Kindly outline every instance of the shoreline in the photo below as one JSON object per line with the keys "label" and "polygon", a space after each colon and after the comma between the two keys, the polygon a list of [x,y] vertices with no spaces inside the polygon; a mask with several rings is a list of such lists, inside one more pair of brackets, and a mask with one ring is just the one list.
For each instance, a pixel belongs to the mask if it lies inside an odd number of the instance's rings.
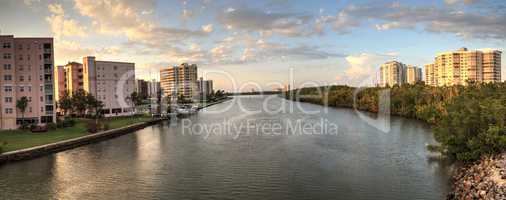
{"label": "shoreline", "polygon": [[[147,122],[143,122],[132,124],[127,126],[109,130],[70,139],[47,144],[16,150],[3,153],[0,153],[0,165],[12,162],[34,159],[40,157],[54,153],[56,153],[99,142],[114,138],[119,136],[128,134],[146,127],[162,122],[164,119],[155,119]],[[228,101],[233,99],[233,97],[228,97],[218,101],[199,107],[199,110],[218,104]]]}
{"label": "shoreline", "polygon": [[[483,158],[478,161],[471,163],[463,163],[456,165],[456,168],[451,172],[449,181],[450,190],[445,198],[450,199],[470,199],[479,198],[506,199],[506,152],[495,156],[488,156]],[[281,97],[287,100],[323,106],[325,107],[347,109],[355,109],[363,112],[367,112],[372,114],[376,114],[378,113],[367,109],[356,108],[353,106],[331,106],[319,103],[308,101],[299,101],[285,97]],[[424,120],[413,117],[390,113],[391,116],[404,117],[402,118],[417,120],[423,122],[432,127],[432,124]]]}
{"label": "shoreline", "polygon": [[76,148],[82,146],[103,141],[123,135],[128,134],[141,129],[158,123],[164,120],[162,119],[155,119],[150,121],[133,124],[127,126],[109,130],[87,135],[80,137],[57,142],[42,145],[18,150],[7,152],[0,154],[0,165],[2,164],[24,160],[28,160],[63,151]]}

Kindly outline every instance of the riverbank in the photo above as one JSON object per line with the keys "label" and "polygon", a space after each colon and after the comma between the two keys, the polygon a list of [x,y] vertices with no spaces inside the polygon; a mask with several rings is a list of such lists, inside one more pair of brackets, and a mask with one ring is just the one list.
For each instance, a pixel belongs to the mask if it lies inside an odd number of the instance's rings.
{"label": "riverbank", "polygon": [[198,110],[200,110],[217,104],[223,103],[225,102],[234,99],[231,97],[227,97],[213,102],[207,103],[203,103],[198,106]]}
{"label": "riverbank", "polygon": [[[28,130],[0,130],[0,145],[2,148],[3,153],[28,148],[75,138],[88,135],[87,124],[88,119],[74,119],[75,124],[71,127],[53,129],[42,133],[33,133]],[[149,116],[137,116],[133,117],[119,117],[107,118],[100,120],[110,129],[114,129],[140,122],[146,122],[153,119]]]}
{"label": "riverbank", "polygon": [[506,152],[499,155],[491,157],[485,157],[475,163],[466,165],[457,170],[452,178],[452,190],[448,196],[448,199],[506,199]]}
{"label": "riverbank", "polygon": [[[87,134],[83,136],[75,138],[42,145],[29,148],[22,149],[0,154],[0,164],[9,162],[32,159],[38,157],[74,148],[88,144],[97,142],[105,140],[129,133],[157,123],[163,119],[155,119],[149,121],[141,122],[122,127],[109,130],[93,134]],[[121,125],[121,123],[116,123],[113,125]]]}
{"label": "riverbank", "polygon": [[[332,107],[343,107],[376,113],[381,109],[380,105],[389,106],[390,114],[408,118],[413,118],[429,123],[432,127],[434,136],[438,143],[428,146],[432,150],[440,152],[446,157],[468,164],[458,167],[454,172],[455,177],[464,177],[470,172],[475,182],[466,182],[467,188],[486,188],[481,180],[485,180],[488,172],[480,173],[489,166],[489,162],[481,161],[481,157],[486,156],[497,155],[506,149],[506,128],[504,122],[506,111],[504,104],[506,100],[506,83],[496,83],[494,84],[471,84],[467,86],[437,87],[432,87],[421,84],[397,86],[388,88],[373,87],[369,88],[356,88],[345,86],[334,86],[315,88],[304,88],[285,93],[285,98],[297,101]],[[465,190],[465,196],[454,197],[461,192],[462,178],[456,178],[451,184],[453,189],[448,197],[450,199],[464,197],[470,192],[475,192],[471,195],[484,194],[482,190],[472,191]],[[467,174],[465,170],[471,170]],[[474,174],[478,170],[479,174]],[[498,192],[503,193],[502,189]]]}

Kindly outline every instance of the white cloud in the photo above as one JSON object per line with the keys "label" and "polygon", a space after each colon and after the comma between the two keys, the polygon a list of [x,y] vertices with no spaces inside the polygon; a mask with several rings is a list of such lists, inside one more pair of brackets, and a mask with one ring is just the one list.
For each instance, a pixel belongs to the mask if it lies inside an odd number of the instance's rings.
{"label": "white cloud", "polygon": [[[445,7],[423,6],[403,6],[399,2],[387,4],[373,2],[368,4],[356,5],[350,5],[345,8],[335,16],[328,16],[319,19],[316,29],[321,31],[323,24],[332,24],[335,31],[339,33],[347,33],[353,28],[360,27],[363,23],[372,21],[377,22],[374,27],[378,30],[401,29],[412,29],[419,27],[426,31],[434,33],[452,33],[460,37],[473,38],[485,38],[506,39],[506,16],[503,11],[489,7],[481,6],[473,7],[482,10],[476,11],[472,11],[452,6]],[[460,2],[467,4],[476,2],[478,1],[454,0],[446,2],[452,4]]]}
{"label": "white cloud", "polygon": [[229,8],[224,12],[218,13],[217,18],[220,23],[228,29],[237,29],[249,31],[259,32],[263,35],[279,34],[280,35],[292,37],[307,36],[315,33],[312,28],[312,16],[310,15],[300,13],[280,12],[265,12],[260,10],[247,8],[236,9],[234,8]]}
{"label": "white cloud", "polygon": [[80,25],[78,21],[71,19],[66,19],[64,10],[61,4],[48,4],[48,8],[52,16],[47,17],[46,20],[50,25],[52,31],[56,38],[60,38],[63,36],[87,36],[86,27]]}
{"label": "white cloud", "polygon": [[202,26],[202,31],[206,33],[214,32],[213,31],[213,24],[210,24]]}

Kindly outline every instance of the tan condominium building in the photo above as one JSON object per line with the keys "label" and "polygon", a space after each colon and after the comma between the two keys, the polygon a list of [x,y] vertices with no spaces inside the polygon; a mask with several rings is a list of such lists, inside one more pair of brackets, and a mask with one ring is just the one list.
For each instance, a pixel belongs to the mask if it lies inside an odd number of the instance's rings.
{"label": "tan condominium building", "polygon": [[385,63],[380,66],[380,77],[379,86],[384,87],[396,85],[401,85],[405,83],[406,81],[406,65],[400,62],[396,61],[390,61]]}
{"label": "tan condominium building", "polygon": [[496,50],[469,50],[466,48],[462,48],[456,51],[446,52],[438,54],[434,63],[426,65],[425,64],[426,78],[427,85],[438,86],[465,85],[469,82],[477,82],[479,83],[484,82],[488,83],[499,82],[501,81],[501,52]]}
{"label": "tan condominium building", "polygon": [[[56,81],[59,85],[62,88],[70,94],[80,89],[82,89],[96,97],[99,100],[103,102],[104,106],[102,111],[106,117],[113,116],[117,116],[132,115],[134,110],[132,102],[129,99],[130,95],[135,91],[135,64],[124,62],[100,61],[96,60],[95,57],[89,56],[83,58],[83,64],[72,62],[64,66],[62,71],[61,69],[56,70],[58,73],[57,77],[63,77],[65,81]],[[63,75],[59,74],[63,71]]]}
{"label": "tan condominium building", "polygon": [[[54,111],[55,105],[53,87],[53,75],[54,61],[53,38],[18,38],[11,35],[0,35],[0,129],[17,129],[22,123],[41,124],[55,122],[55,115]],[[28,103],[24,113],[20,110],[16,108],[16,101],[24,97],[28,98]]]}
{"label": "tan condominium building", "polygon": [[55,96],[57,101],[59,101],[66,91],[70,95],[72,95],[72,92],[80,89],[84,89],[83,80],[84,80],[83,75],[83,65],[80,63],[74,62],[70,62],[63,66],[58,66],[55,70]]}
{"label": "tan condominium building", "polygon": [[415,84],[422,81],[422,69],[418,67],[414,66],[408,65],[406,69],[406,83],[411,84]]}
{"label": "tan condominium building", "polygon": [[160,83],[163,95],[170,97],[175,97],[184,96],[185,98],[192,99],[196,98],[198,94],[197,79],[197,65],[184,63],[179,66],[175,66],[166,68],[160,71]]}
{"label": "tan condominium building", "polygon": [[207,97],[213,93],[213,81],[211,80],[205,80],[201,77],[197,82],[199,96],[202,97],[206,98]]}

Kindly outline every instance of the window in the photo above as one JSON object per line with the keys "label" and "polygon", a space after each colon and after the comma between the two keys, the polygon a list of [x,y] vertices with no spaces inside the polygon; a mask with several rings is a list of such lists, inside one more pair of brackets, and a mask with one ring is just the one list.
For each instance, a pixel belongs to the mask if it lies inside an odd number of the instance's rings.
{"label": "window", "polygon": [[24,81],[24,76],[19,76],[19,81],[22,81],[20,82]]}
{"label": "window", "polygon": [[11,54],[9,53],[4,53],[3,56],[4,59],[11,59]]}
{"label": "window", "polygon": [[5,97],[5,103],[12,103],[12,97]]}
{"label": "window", "polygon": [[23,56],[21,55],[19,55],[19,60],[23,60]]}
{"label": "window", "polygon": [[40,102],[43,102],[43,96],[40,96]]}
{"label": "window", "polygon": [[117,70],[117,66],[113,66],[113,69],[116,70]]}
{"label": "window", "polygon": [[32,107],[29,107],[29,112],[32,113]]}
{"label": "window", "polygon": [[10,75],[4,75],[4,80],[7,81],[11,81],[12,80],[12,76]]}
{"label": "window", "polygon": [[7,42],[4,42],[3,44],[3,48],[11,48],[11,43]]}
{"label": "window", "polygon": [[40,92],[44,91],[43,90],[43,86],[41,84],[40,88]]}
{"label": "window", "polygon": [[8,114],[12,114],[13,113],[13,109],[11,108],[5,108],[5,113]]}
{"label": "window", "polygon": [[23,65],[19,65],[18,69],[19,71],[23,71]]}
{"label": "window", "polygon": [[4,86],[4,91],[7,92],[12,92],[12,86]]}
{"label": "window", "polygon": [[24,92],[24,86],[19,86],[19,90],[20,92]]}
{"label": "window", "polygon": [[18,46],[18,50],[19,48],[20,50],[24,48],[23,47],[22,44],[19,44]]}
{"label": "window", "polygon": [[32,97],[28,97],[28,102],[32,102]]}
{"label": "window", "polygon": [[31,81],[31,76],[29,74],[28,79],[28,81]]}
{"label": "window", "polygon": [[30,55],[28,53],[27,58],[27,60],[30,60]]}
{"label": "window", "polygon": [[11,64],[4,64],[4,70],[11,70]]}

